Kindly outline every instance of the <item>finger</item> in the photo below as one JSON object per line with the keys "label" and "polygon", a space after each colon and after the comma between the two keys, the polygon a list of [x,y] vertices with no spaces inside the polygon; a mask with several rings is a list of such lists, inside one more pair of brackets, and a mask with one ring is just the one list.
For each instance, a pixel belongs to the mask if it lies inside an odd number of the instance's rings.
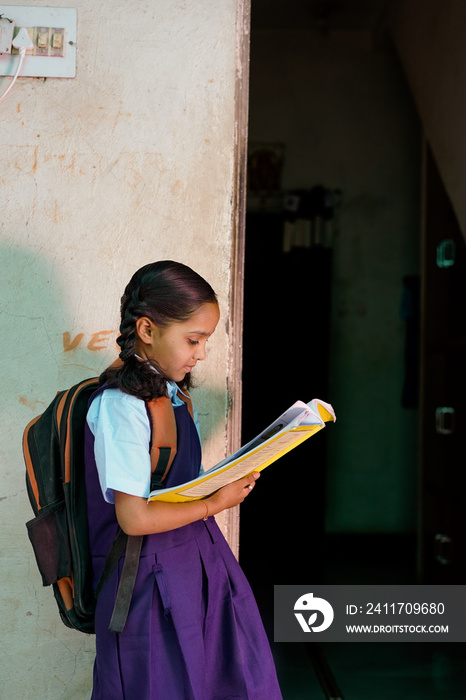
{"label": "finger", "polygon": [[249,491],[253,489],[255,485],[255,481],[259,478],[260,474],[257,472],[253,473],[247,477],[247,482],[248,482],[245,488]]}

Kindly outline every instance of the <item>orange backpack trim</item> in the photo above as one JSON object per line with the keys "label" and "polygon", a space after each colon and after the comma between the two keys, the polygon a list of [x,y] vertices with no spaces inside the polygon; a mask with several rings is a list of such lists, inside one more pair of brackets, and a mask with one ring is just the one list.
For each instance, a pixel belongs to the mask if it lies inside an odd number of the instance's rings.
{"label": "orange backpack trim", "polygon": [[[153,400],[147,403],[147,408],[151,421],[152,436],[150,453],[152,477],[151,480],[151,491],[162,487],[163,483],[167,476],[177,452],[177,430],[174,409],[170,398],[165,396]],[[186,403],[189,413],[193,419],[193,411],[191,398],[183,394],[179,391],[177,395],[181,399]]]}

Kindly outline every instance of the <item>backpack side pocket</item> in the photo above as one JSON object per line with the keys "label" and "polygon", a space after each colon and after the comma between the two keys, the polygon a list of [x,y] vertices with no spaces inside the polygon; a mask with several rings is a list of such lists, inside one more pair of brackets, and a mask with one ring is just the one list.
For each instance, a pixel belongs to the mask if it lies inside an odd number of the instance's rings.
{"label": "backpack side pocket", "polygon": [[60,502],[45,511],[41,510],[37,516],[26,523],[29,538],[31,542],[44,586],[51,585],[61,578],[71,576],[71,560],[68,539],[66,514],[64,502]]}

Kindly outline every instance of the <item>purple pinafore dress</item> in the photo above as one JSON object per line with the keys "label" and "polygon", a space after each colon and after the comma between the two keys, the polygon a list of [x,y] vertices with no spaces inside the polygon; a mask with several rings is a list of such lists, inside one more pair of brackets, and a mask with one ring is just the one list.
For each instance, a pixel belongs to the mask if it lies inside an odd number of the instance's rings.
{"label": "purple pinafore dress", "polygon": [[[96,612],[96,654],[92,700],[282,700],[269,645],[250,586],[213,517],[168,532],[145,536],[129,615],[123,632],[119,635],[108,630],[123,562],[123,557],[98,597]],[[114,506],[104,500],[100,487],[94,456],[92,433],[86,425],[86,483],[89,525],[95,586],[99,578],[108,552],[118,530]],[[185,404],[174,408],[178,435],[177,453],[167,479],[166,487],[185,482],[199,474],[201,451],[197,430]]]}

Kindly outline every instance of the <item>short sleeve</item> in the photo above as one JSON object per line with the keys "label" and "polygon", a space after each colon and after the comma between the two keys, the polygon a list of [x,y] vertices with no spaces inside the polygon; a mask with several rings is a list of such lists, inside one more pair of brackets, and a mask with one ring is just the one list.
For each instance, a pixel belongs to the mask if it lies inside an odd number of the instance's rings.
{"label": "short sleeve", "polygon": [[150,426],[144,401],[124,393],[117,389],[107,389],[94,399],[88,411],[87,421],[95,440],[94,453],[102,492],[107,502],[114,503],[114,489],[132,495],[147,498],[149,494],[151,468],[149,448],[150,444]]}

